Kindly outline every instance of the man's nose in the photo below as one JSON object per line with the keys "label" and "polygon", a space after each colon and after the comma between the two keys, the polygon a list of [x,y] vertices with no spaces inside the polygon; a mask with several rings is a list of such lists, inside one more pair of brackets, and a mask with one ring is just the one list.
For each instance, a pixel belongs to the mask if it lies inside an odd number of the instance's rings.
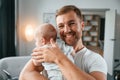
{"label": "man's nose", "polygon": [[70,31],[70,27],[67,25],[65,25],[64,30],[64,32],[69,32]]}

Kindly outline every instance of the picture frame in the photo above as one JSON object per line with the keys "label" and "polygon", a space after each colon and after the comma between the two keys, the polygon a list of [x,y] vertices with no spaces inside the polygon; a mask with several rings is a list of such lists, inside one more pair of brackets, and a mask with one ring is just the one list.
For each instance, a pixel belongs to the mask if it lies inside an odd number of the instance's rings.
{"label": "picture frame", "polygon": [[55,13],[44,13],[43,16],[43,21],[44,23],[48,23],[52,24],[56,29],[57,27],[56,26],[55,17]]}

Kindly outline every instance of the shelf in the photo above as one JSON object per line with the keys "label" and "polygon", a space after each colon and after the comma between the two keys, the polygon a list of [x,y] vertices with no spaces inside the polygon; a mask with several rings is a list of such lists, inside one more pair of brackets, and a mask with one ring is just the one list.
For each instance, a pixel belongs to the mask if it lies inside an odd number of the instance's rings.
{"label": "shelf", "polygon": [[94,46],[98,46],[99,34],[100,21],[100,17],[97,15],[83,15],[83,18],[85,26],[83,32],[83,37],[82,37],[84,45],[89,46],[87,45]]}

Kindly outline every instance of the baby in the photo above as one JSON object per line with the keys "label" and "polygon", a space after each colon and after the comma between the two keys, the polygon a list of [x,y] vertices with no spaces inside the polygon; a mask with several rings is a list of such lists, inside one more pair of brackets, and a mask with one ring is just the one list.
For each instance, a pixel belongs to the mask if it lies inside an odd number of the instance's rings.
{"label": "baby", "polygon": [[[51,47],[50,43],[50,39],[53,38],[54,42],[55,40],[59,46],[66,56],[73,62],[74,62],[73,59],[72,55],[70,54],[73,52],[73,48],[70,46],[65,45],[65,43],[59,39],[60,40],[55,39],[57,38],[57,32],[53,25],[52,25],[48,23],[45,23],[41,25],[36,29],[35,34],[35,43],[36,47],[42,47],[40,48],[44,47],[43,48],[47,47]],[[64,80],[64,78],[59,68],[56,64],[52,63],[43,63],[39,64],[34,60],[33,61],[34,65],[37,66],[41,65],[42,64],[44,67],[47,73],[48,77],[49,80]]]}

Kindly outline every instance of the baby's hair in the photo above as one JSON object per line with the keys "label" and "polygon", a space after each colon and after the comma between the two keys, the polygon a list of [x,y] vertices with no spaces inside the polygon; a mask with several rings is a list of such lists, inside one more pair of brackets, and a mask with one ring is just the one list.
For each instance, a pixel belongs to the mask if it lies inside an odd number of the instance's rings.
{"label": "baby's hair", "polygon": [[44,23],[42,24],[36,29],[35,33],[35,37],[39,37],[40,36],[44,38],[45,40],[50,41],[50,40],[52,37],[55,42],[57,37],[57,32],[53,25],[48,23]]}

